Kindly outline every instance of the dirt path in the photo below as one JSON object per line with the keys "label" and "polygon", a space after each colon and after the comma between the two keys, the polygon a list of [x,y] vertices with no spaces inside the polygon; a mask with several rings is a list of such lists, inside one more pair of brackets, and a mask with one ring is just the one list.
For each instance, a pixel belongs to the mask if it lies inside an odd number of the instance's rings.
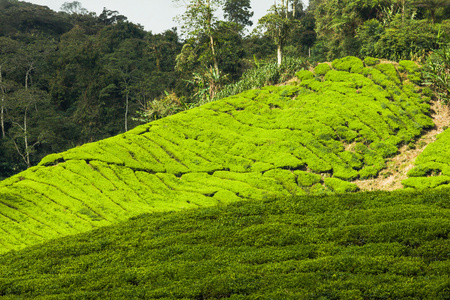
{"label": "dirt path", "polygon": [[363,191],[382,190],[390,191],[403,188],[401,181],[407,178],[406,173],[413,168],[415,159],[425,148],[428,144],[435,141],[435,136],[444,131],[443,126],[449,126],[450,120],[450,108],[441,104],[433,100],[431,108],[434,113],[431,115],[436,126],[432,129],[426,132],[415,144],[415,149],[411,149],[407,145],[400,147],[398,155],[386,161],[387,168],[381,171],[378,178],[365,180],[354,181]]}

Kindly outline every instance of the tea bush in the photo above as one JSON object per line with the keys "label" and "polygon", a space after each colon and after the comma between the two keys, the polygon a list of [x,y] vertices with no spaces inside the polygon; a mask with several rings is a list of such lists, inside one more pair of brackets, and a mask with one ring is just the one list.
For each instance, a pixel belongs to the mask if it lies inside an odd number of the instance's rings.
{"label": "tea bush", "polygon": [[410,177],[402,181],[402,183],[405,187],[419,189],[433,188],[436,187],[450,184],[450,149],[449,145],[450,141],[450,130],[446,129],[445,131],[438,135],[433,143],[430,143],[416,159],[414,163],[415,167],[406,174]]}
{"label": "tea bush", "polygon": [[[45,157],[39,165],[0,183],[0,211],[5,213],[0,216],[4,232],[0,237],[0,253],[18,249],[50,239],[115,223],[145,212],[173,211],[202,206],[211,206],[241,200],[258,200],[293,195],[324,194],[357,190],[349,181],[374,177],[385,167],[385,159],[396,154],[400,145],[409,143],[434,124],[430,118],[429,95],[421,95],[422,90],[407,80],[404,71],[415,72],[411,63],[402,62],[403,70],[389,64],[377,64],[373,67],[354,56],[333,61],[332,66],[316,66],[316,77],[311,71],[299,71],[301,81],[297,84],[282,86],[269,86],[244,92],[136,128],[124,134]],[[423,185],[427,187],[445,184],[439,180]],[[277,70],[279,76],[287,76],[284,67]],[[295,70],[296,61],[291,61],[290,72]]]}
{"label": "tea bush", "polygon": [[320,63],[322,64],[318,64],[314,69],[314,73],[319,76],[326,75],[327,72],[331,70],[331,67],[326,63]]}
{"label": "tea bush", "polygon": [[[175,212],[144,214],[127,221],[86,233],[54,240],[18,251],[13,251],[0,256],[0,298],[5,299],[211,299],[441,299],[448,299],[450,259],[449,249],[450,217],[449,189],[414,192],[403,191],[328,195],[321,184],[322,195],[258,200],[240,201],[225,205]],[[348,183],[327,177],[326,182],[335,187]],[[224,199],[230,196],[221,190]]]}

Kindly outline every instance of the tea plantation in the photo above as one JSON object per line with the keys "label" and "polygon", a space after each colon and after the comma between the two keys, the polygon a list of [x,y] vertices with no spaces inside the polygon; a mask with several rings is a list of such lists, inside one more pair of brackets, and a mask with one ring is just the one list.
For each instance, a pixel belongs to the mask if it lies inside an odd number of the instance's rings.
{"label": "tea plantation", "polygon": [[69,235],[116,223],[145,212],[177,211],[184,209],[219,205],[244,200],[260,200],[294,196],[352,192],[359,190],[352,180],[375,177],[385,166],[385,159],[396,154],[400,145],[409,142],[434,125],[429,115],[430,91],[414,85],[419,75],[417,66],[412,61],[402,61],[396,66],[373,59],[359,60],[353,56],[333,61],[332,65],[321,64],[312,72],[304,70],[297,73],[298,83],[285,86],[273,86],[252,90],[138,127],[124,134],[45,157],[39,165],[6,180],[0,182],[0,253],[40,243],[46,240]]}
{"label": "tea plantation", "polygon": [[450,189],[427,192],[372,192],[322,196],[301,196],[275,199],[242,201],[227,205],[176,212],[145,214],[122,223],[74,236],[62,238],[0,256],[0,299],[258,299],[449,299],[450,291]]}
{"label": "tea plantation", "polygon": [[429,188],[442,188],[450,185],[450,130],[447,129],[436,137],[436,141],[428,145],[415,161],[415,167],[408,172],[409,178],[401,182],[406,188],[412,188],[421,190]]}

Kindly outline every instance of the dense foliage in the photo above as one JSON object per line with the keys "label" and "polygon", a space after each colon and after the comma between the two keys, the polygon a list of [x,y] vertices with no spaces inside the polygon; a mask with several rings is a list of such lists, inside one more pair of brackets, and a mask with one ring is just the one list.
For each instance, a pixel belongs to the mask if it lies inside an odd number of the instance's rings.
{"label": "dense foliage", "polygon": [[2,0],[0,12],[0,115],[1,119],[0,152],[0,178],[5,178],[25,168],[35,165],[47,154],[62,151],[80,144],[105,138],[135,127],[140,123],[132,120],[137,110],[144,109],[149,101],[164,94],[164,90],[183,88],[184,84],[178,81],[174,68],[176,54],[182,49],[176,30],[169,30],[161,34],[146,32],[139,26],[128,22],[125,17],[116,12],[105,9],[100,16],[88,12],[56,13],[47,8],[23,2]]}
{"label": "dense foliage", "polygon": [[374,59],[367,59],[366,65],[354,56],[332,62],[332,67],[319,65],[315,74],[305,70],[297,72],[300,83],[284,86],[268,86],[258,90],[252,90],[138,127],[124,134],[45,157],[38,166],[0,182],[0,219],[4,233],[0,238],[2,251],[24,247],[47,239],[104,226],[143,212],[175,210],[192,207],[214,205],[245,199],[260,199],[293,195],[341,193],[359,190],[354,184],[345,181],[375,177],[385,166],[385,159],[397,153],[398,146],[409,142],[433,125],[429,112],[428,97],[421,94],[421,89],[409,81],[416,79],[417,67],[412,61],[403,61],[397,68],[391,64],[374,64]]}
{"label": "dense foliage", "polygon": [[80,235],[57,240],[0,256],[0,298],[5,299],[134,299],[398,299],[447,299],[450,292],[450,257],[449,253],[450,215],[449,189],[439,191],[362,193],[334,196],[306,197],[240,202],[225,206],[188,210],[181,212],[142,215],[124,223]]}
{"label": "dense foliage", "polygon": [[363,56],[371,56],[398,61],[404,59],[414,59],[425,58],[428,52],[440,47],[439,41],[437,37],[443,33],[450,34],[449,18],[450,14],[450,0],[428,0],[418,1],[414,0],[392,1],[377,0],[373,1],[353,0],[312,0],[308,9],[314,15],[316,27],[315,28],[318,38],[313,47],[313,54],[320,60],[330,60],[348,55]]}

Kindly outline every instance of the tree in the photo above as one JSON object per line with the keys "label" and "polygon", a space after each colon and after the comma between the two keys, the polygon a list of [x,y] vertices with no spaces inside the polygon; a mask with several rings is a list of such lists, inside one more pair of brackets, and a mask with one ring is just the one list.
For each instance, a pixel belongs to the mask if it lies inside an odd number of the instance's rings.
{"label": "tree", "polygon": [[123,22],[127,21],[128,18],[126,16],[122,15],[120,15],[118,11],[116,11],[108,10],[107,8],[103,8],[103,10],[101,14],[100,14],[98,18],[101,24],[106,25],[111,25],[115,24],[119,22]]}
{"label": "tree", "polygon": [[[39,67],[43,65],[47,56],[54,50],[53,43],[49,40],[43,40],[37,40],[19,49],[18,50],[14,61],[17,65],[17,69],[21,72],[23,80],[23,86],[17,88],[9,95],[7,103],[8,113],[8,118],[13,127],[9,129],[9,134],[17,152],[23,159],[28,168],[31,166],[30,156],[34,149],[42,140],[43,132],[34,132],[34,143],[31,140],[29,121],[30,116],[34,110],[37,114],[39,104],[50,101],[46,92],[34,86],[33,81],[33,76]],[[23,146],[20,146],[18,140],[23,140]]]}
{"label": "tree", "polygon": [[74,1],[72,2],[66,2],[61,6],[60,10],[67,13],[70,15],[83,15],[88,13],[88,10],[81,6],[83,5],[78,1]]}
{"label": "tree", "polygon": [[277,58],[278,66],[280,66],[282,62],[283,52],[283,48],[287,39],[296,26],[300,23],[295,18],[296,15],[298,2],[296,1],[292,1],[291,11],[289,8],[289,0],[280,0],[281,3],[278,5],[275,3],[269,11],[269,13],[261,18],[258,22],[261,28],[265,29],[265,34],[271,37],[274,41],[277,47]]}
{"label": "tree", "polygon": [[[214,69],[216,73],[219,73],[219,68],[213,32],[213,28],[217,19],[217,18],[214,14],[219,6],[223,4],[223,0],[190,0],[187,4],[185,13],[178,17],[178,21],[182,23],[182,33],[186,36],[187,40],[192,40],[193,45],[197,42],[204,36],[208,37],[209,43],[210,56],[212,60]],[[182,0],[172,0],[175,2],[179,2]]]}
{"label": "tree", "polygon": [[30,156],[35,151],[35,147],[41,143],[44,140],[45,132],[38,132],[36,126],[30,126],[30,118],[35,122],[38,121],[39,105],[49,101],[49,98],[47,94],[41,90],[34,88],[21,88],[10,95],[8,106],[8,118],[12,125],[12,127],[9,131],[9,135],[14,144],[16,150],[28,168],[32,166]]}
{"label": "tree", "polygon": [[96,18],[96,17],[95,13],[91,13],[85,8],[82,5],[79,1],[74,1],[72,2],[66,2],[60,7],[61,11],[67,14],[69,19],[72,24],[72,25],[79,24],[86,20]]}
{"label": "tree", "polygon": [[[123,41],[117,50],[112,54],[106,57],[107,68],[111,74],[119,79],[118,87],[122,90],[121,93],[125,98],[124,128],[125,132],[128,131],[128,119],[130,103],[130,99],[132,91],[132,85],[144,78],[143,74],[139,68],[142,57],[136,49],[143,49],[143,41],[136,39],[128,39]],[[116,87],[113,83],[104,89],[105,92]]]}
{"label": "tree", "polygon": [[7,81],[3,77],[3,72],[7,70],[13,68],[13,63],[14,55],[17,50],[19,46],[18,42],[15,41],[9,38],[4,37],[0,37],[0,117],[1,137],[5,138],[6,134],[5,125],[5,100],[7,92],[8,85]]}
{"label": "tree", "polygon": [[[379,0],[370,1],[366,0],[311,0],[316,24],[316,31],[318,34],[318,44],[323,45],[326,55],[326,59],[330,60],[349,55],[358,55],[360,44],[356,37],[358,27],[367,20],[375,18],[380,12],[382,8],[389,1]],[[402,5],[399,1],[398,5]]]}
{"label": "tree", "polygon": [[249,9],[251,9],[250,0],[226,0],[223,10],[224,12],[225,19],[229,21],[239,25],[243,27],[248,26],[252,26],[253,22],[249,19],[255,14]]}
{"label": "tree", "polygon": [[429,10],[431,17],[433,25],[434,24],[436,20],[436,11],[441,8],[450,6],[450,0],[420,0],[413,3],[413,4],[418,7],[423,7]]}

